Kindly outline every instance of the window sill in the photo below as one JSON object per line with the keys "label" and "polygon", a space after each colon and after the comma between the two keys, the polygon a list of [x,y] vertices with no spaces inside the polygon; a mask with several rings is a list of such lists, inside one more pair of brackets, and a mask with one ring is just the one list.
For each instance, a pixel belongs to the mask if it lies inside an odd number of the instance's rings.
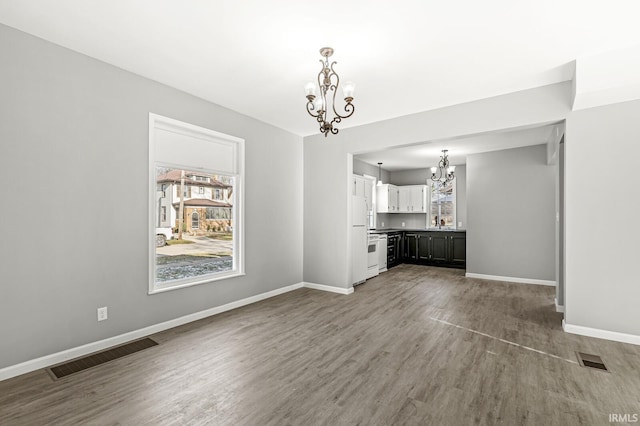
{"label": "window sill", "polygon": [[174,281],[161,284],[156,284],[154,288],[149,290],[148,294],[151,295],[194,286],[214,282],[247,275],[243,272],[231,271],[229,273],[219,274],[212,276],[206,276],[196,280]]}

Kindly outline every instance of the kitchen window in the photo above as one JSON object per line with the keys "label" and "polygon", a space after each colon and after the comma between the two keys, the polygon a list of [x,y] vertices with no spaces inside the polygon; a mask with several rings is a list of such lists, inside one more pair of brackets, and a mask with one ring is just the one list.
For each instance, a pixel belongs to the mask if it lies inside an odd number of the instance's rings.
{"label": "kitchen window", "polygon": [[456,221],[456,179],[446,185],[446,186],[438,182],[428,182],[430,187],[430,227],[434,227],[439,228],[443,227],[455,229]]}
{"label": "kitchen window", "polygon": [[[243,222],[244,140],[150,113],[150,132],[149,151],[150,155],[149,244],[149,294],[214,282],[244,274]],[[187,181],[210,182],[219,176],[223,178],[222,189],[230,195],[223,202],[214,200],[215,194],[199,186],[198,192],[204,196],[191,199],[191,187]],[[166,246],[156,247],[157,232],[165,234],[166,230],[156,228],[161,219],[164,227],[172,227],[174,238],[168,240]],[[163,193],[160,182],[171,182],[167,187],[176,186],[176,197],[167,206],[160,203]],[[184,191],[180,191],[181,181],[185,181]]]}

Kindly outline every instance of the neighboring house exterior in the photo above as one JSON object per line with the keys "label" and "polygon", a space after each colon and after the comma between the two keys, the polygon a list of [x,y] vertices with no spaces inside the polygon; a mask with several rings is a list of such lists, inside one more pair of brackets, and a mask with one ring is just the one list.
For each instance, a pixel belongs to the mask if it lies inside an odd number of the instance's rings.
{"label": "neighboring house exterior", "polygon": [[[183,199],[184,207],[183,211],[184,221],[183,231],[195,234],[202,234],[212,231],[229,231],[232,227],[232,199],[233,187],[230,177],[190,171],[185,170]],[[156,178],[157,220],[157,227],[170,227],[177,230],[179,223],[180,191],[182,170],[176,169],[169,169],[158,174]]]}

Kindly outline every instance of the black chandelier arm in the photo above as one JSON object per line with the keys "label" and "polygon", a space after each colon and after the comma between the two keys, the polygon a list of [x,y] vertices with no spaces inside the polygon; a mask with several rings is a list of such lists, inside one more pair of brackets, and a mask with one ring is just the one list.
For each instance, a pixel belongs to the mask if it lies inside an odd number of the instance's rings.
{"label": "black chandelier arm", "polygon": [[[351,102],[347,102],[344,107],[344,111],[348,114],[339,116],[342,118],[347,118],[354,114],[355,108],[355,107]],[[335,108],[334,106],[334,110],[335,112]],[[335,113],[338,115],[340,114]]]}
{"label": "black chandelier arm", "polygon": [[332,125],[337,124],[338,124],[341,122],[342,118],[340,116],[336,116],[332,119],[331,123],[332,129],[336,129],[336,131],[335,133],[331,132],[334,134],[338,133],[337,132],[337,128],[334,126]]}
{"label": "black chandelier arm", "polygon": [[[336,82],[329,87],[333,92],[333,97],[332,108],[334,113],[336,117],[345,118],[350,117],[353,113],[356,108],[352,105],[350,101],[346,103],[344,109],[347,114],[343,115],[338,112],[336,108],[336,97],[337,93],[340,83],[340,78],[333,68],[333,67],[337,62],[334,61],[331,65],[331,77],[335,76]],[[338,119],[337,122],[341,122]]]}
{"label": "black chandelier arm", "polygon": [[315,111],[315,106],[313,102],[313,100],[309,100],[306,105],[306,109],[309,114],[310,115],[315,118],[320,117],[321,117],[322,114],[322,110],[318,110],[318,112],[316,113],[312,112]]}
{"label": "black chandelier arm", "polygon": [[440,167],[438,167],[437,176],[436,173],[432,173],[431,179],[433,182],[437,182],[441,184],[446,185],[447,183],[452,181],[455,177],[454,173],[452,172],[446,172],[444,168],[440,165]]}

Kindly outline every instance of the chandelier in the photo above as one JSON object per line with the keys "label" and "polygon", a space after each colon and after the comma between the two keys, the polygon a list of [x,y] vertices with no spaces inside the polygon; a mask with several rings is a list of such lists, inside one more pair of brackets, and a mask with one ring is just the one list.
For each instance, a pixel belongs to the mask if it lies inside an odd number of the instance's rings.
{"label": "chandelier", "polygon": [[[351,82],[345,82],[342,88],[345,102],[344,110],[346,114],[342,115],[337,111],[335,101],[337,88],[339,87],[340,79],[338,75],[332,67],[338,62],[333,61],[330,65],[328,59],[333,53],[333,49],[329,47],[320,48],[320,54],[325,59],[320,59],[322,67],[317,77],[320,93],[319,97],[316,97],[316,85],[312,82],[307,83],[305,86],[306,97],[308,101],[306,105],[307,112],[316,119],[320,126],[320,130],[326,137],[328,133],[337,134],[338,130],[334,125],[340,123],[342,119],[350,117],[356,109],[352,103],[355,85]],[[330,122],[328,114],[331,110],[334,115]],[[329,109],[328,100],[331,104],[331,109]]]}
{"label": "chandelier", "polygon": [[441,157],[437,167],[431,167],[431,174],[432,172],[431,180],[436,183],[438,183],[445,187],[455,178],[454,174],[455,166],[450,165],[449,160],[447,154],[448,150],[442,150],[443,155]]}

